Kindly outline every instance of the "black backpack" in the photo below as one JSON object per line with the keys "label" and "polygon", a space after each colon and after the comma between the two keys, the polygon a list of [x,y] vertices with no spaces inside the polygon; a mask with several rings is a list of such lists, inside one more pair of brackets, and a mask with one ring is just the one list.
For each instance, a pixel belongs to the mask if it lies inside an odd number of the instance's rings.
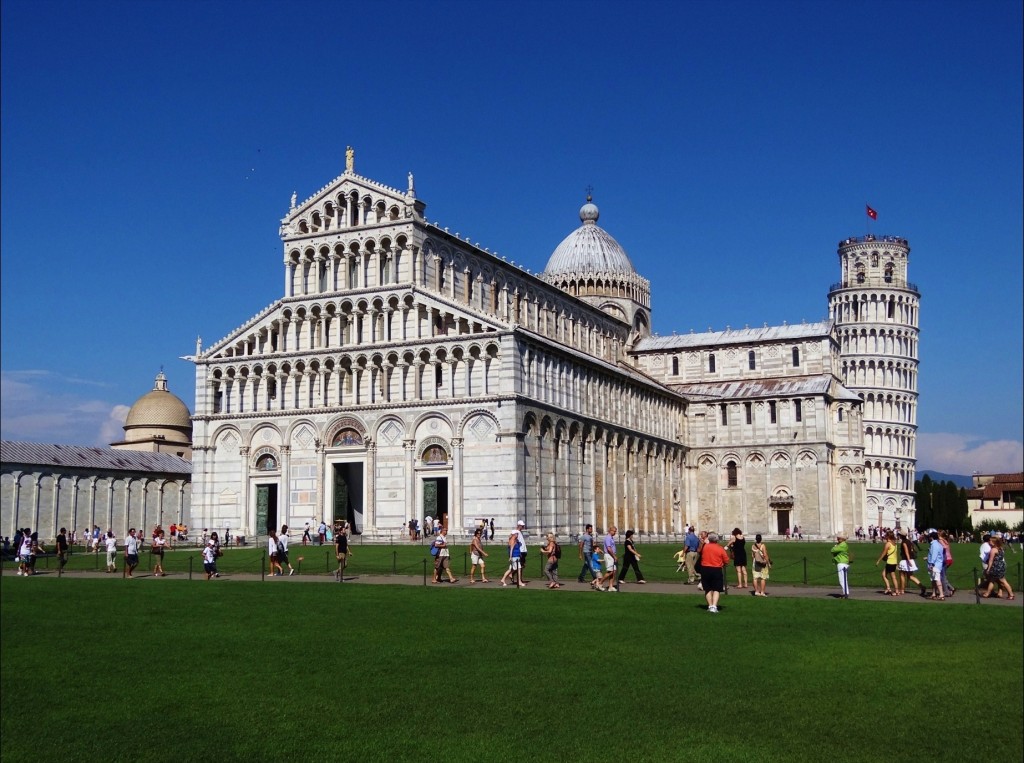
{"label": "black backpack", "polygon": [[562,553],[561,545],[556,542],[555,544],[554,555],[556,560],[561,559]]}
{"label": "black backpack", "polygon": [[917,548],[915,544],[911,542],[909,538],[903,543],[907,549],[907,558],[914,560],[917,558]]}

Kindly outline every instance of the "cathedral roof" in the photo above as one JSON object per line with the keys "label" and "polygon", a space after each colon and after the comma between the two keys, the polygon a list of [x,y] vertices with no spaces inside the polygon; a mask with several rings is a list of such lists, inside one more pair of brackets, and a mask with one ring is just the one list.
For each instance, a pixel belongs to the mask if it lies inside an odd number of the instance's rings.
{"label": "cathedral roof", "polygon": [[622,246],[608,233],[596,224],[599,215],[599,211],[589,198],[580,210],[580,218],[583,224],[564,239],[553,252],[544,270],[545,275],[559,273],[635,273],[635,269]]}
{"label": "cathedral roof", "polygon": [[633,348],[633,352],[686,349],[727,345],[744,345],[776,341],[787,341],[829,336],[832,330],[832,321],[828,320],[822,322],[777,326],[765,326],[761,328],[728,329],[724,331],[695,333],[667,336],[654,336],[641,339]]}
{"label": "cathedral roof", "polygon": [[137,472],[191,474],[192,466],[190,462],[177,456],[164,453],[145,452],[82,446],[11,441],[0,442],[0,460],[5,464],[19,464],[37,466],[60,467],[121,472]]}
{"label": "cathedral roof", "polygon": [[165,376],[162,371],[156,376],[154,388],[138,399],[130,409],[124,425],[126,430],[133,427],[162,427],[191,430],[192,424],[189,409],[181,399],[168,391]]}
{"label": "cathedral roof", "polygon": [[826,395],[834,399],[857,403],[862,402],[861,398],[836,381],[829,373],[820,376],[777,377],[762,379],[688,383],[667,385],[673,390],[692,400],[722,400],[773,397],[791,397]]}

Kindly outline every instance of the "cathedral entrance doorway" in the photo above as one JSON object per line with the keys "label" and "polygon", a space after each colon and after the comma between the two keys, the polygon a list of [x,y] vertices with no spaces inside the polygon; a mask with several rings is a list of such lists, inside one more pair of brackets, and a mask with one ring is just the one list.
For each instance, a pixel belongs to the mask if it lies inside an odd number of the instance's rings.
{"label": "cathedral entrance doorway", "polygon": [[421,518],[429,517],[440,519],[442,526],[447,526],[449,508],[448,485],[448,477],[426,478],[422,480],[422,505]]}
{"label": "cathedral entrance doorway", "polygon": [[791,527],[790,522],[790,515],[792,513],[788,510],[776,510],[777,524],[777,533],[780,535],[785,535]]}
{"label": "cathedral entrance doorway", "polygon": [[257,485],[256,500],[256,514],[255,529],[257,534],[266,534],[272,529],[276,529],[278,521],[278,484]]}
{"label": "cathedral entrance doorway", "polygon": [[363,487],[363,462],[351,462],[349,463],[336,463],[332,465],[333,474],[331,503],[334,522],[343,521],[348,522],[353,534],[361,534],[363,529],[364,506],[363,501],[364,492]]}

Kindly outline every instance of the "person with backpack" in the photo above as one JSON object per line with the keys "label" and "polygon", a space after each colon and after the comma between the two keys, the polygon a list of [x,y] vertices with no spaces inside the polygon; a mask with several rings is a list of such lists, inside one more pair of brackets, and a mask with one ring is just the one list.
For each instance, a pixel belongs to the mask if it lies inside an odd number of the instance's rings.
{"label": "person with backpack", "polygon": [[432,553],[436,549],[434,576],[433,582],[437,583],[441,582],[441,574],[446,573],[449,583],[457,583],[458,579],[454,577],[450,565],[450,554],[444,529],[442,528],[435,537],[432,546]]}
{"label": "person with backpack", "polygon": [[554,589],[561,587],[558,578],[558,563],[561,557],[561,548],[557,541],[553,533],[548,533],[546,537],[546,545],[540,550],[546,555],[545,572],[548,582],[547,588]]}
{"label": "person with backpack", "polygon": [[898,566],[900,574],[899,582],[901,587],[897,596],[905,593],[908,579],[912,581],[919,587],[921,596],[926,596],[928,590],[914,574],[919,570],[916,563],[917,547],[903,531],[899,533],[900,544],[900,560]]}
{"label": "person with backpack", "polygon": [[643,584],[646,582],[638,564],[641,555],[637,552],[633,539],[635,532],[633,529],[628,529],[625,535],[625,548],[623,564],[619,572],[616,588],[623,583],[626,574],[632,566],[638,584]]}

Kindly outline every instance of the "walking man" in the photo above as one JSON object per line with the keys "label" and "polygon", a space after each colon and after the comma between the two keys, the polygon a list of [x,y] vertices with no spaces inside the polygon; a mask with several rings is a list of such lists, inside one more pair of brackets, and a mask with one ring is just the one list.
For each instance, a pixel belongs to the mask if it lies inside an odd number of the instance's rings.
{"label": "walking man", "polygon": [[592,524],[587,524],[584,533],[581,537],[578,546],[578,557],[583,562],[583,566],[578,576],[578,583],[585,583],[585,577],[589,572],[592,582],[595,578],[592,567],[593,547],[594,538],[593,537],[593,528]]}
{"label": "walking man", "polygon": [[525,586],[528,582],[525,578],[526,565],[527,561],[527,547],[524,530],[525,530],[525,522],[518,519],[516,532],[518,541],[520,548],[520,585]]}
{"label": "walking man", "polygon": [[319,545],[321,546],[325,544],[327,533],[327,527],[326,523],[322,520],[317,529],[318,535]]}
{"label": "walking man", "polygon": [[279,548],[278,552],[279,556],[278,560],[280,565],[287,565],[289,571],[287,575],[291,576],[295,574],[295,570],[290,563],[288,553],[289,542],[288,529],[288,525],[282,525],[280,536],[279,534],[278,538]]}
{"label": "walking man", "polygon": [[135,528],[130,528],[128,537],[125,542],[125,563],[127,570],[127,577],[132,579],[134,570],[139,562],[139,543]]}
{"label": "walking man", "polygon": [[618,558],[615,537],[617,533],[617,527],[613,525],[609,528],[608,532],[603,541],[603,553],[605,564],[605,573],[602,577],[597,586],[598,590],[605,590],[608,592],[618,592],[618,587],[614,585],[617,567],[617,562]]}
{"label": "walking man", "polygon": [[347,557],[349,553],[347,536],[347,532],[342,528],[335,535],[335,539],[336,557],[338,565],[335,576],[337,582],[343,582],[344,570],[347,565]]}
{"label": "walking man", "polygon": [[685,536],[684,542],[685,560],[688,577],[686,584],[692,584],[696,582],[700,583],[700,576],[697,572],[697,567],[699,559],[699,540],[692,525],[690,525]]}
{"label": "walking man", "polygon": [[59,570],[63,570],[68,560],[68,553],[69,547],[66,533],[66,529],[62,527],[55,541],[55,548],[59,563]]}

